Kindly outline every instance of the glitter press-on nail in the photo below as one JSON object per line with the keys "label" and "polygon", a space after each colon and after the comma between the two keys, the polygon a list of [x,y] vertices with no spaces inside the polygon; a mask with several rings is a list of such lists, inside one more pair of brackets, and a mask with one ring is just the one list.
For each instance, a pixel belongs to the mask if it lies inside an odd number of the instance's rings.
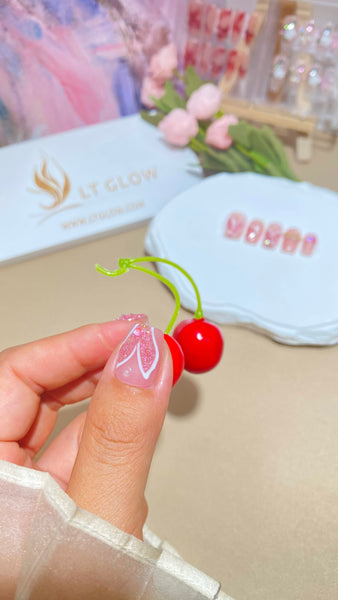
{"label": "glitter press-on nail", "polygon": [[259,239],[260,239],[263,232],[264,226],[263,222],[260,220],[255,220],[251,221],[247,230],[245,239],[247,243],[252,244],[252,245],[258,243]]}
{"label": "glitter press-on nail", "polygon": [[265,234],[263,241],[263,246],[268,249],[274,249],[278,244],[282,235],[283,230],[282,229],[281,225],[277,223],[271,223],[268,227]]}
{"label": "glitter press-on nail", "polygon": [[317,238],[314,233],[310,233],[305,236],[303,240],[301,251],[302,255],[307,256],[311,256],[313,253],[317,244]]}
{"label": "glitter press-on nail", "polygon": [[233,212],[229,217],[226,225],[225,236],[231,239],[239,239],[243,233],[246,223],[246,217],[241,213]]}
{"label": "glitter press-on nail", "polygon": [[284,235],[282,247],[282,251],[286,253],[293,254],[297,249],[302,237],[298,229],[292,228],[288,230],[287,230]]}
{"label": "glitter press-on nail", "polygon": [[115,370],[116,377],[122,382],[135,387],[148,388],[154,387],[160,370],[162,350],[164,338],[162,332],[144,323],[137,323],[131,330],[121,346],[118,355]]}

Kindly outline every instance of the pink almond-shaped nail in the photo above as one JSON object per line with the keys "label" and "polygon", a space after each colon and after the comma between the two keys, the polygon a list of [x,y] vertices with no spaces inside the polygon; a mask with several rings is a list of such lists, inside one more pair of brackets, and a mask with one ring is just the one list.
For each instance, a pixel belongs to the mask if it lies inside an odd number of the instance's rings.
{"label": "pink almond-shaped nail", "polygon": [[248,49],[244,49],[240,54],[239,72],[239,76],[242,80],[246,75],[249,67],[250,59],[250,53]]}
{"label": "pink almond-shaped nail", "polygon": [[189,32],[194,34],[198,34],[200,32],[202,25],[204,8],[203,3],[199,0],[191,0],[189,5],[188,18],[188,24]]}
{"label": "pink almond-shaped nail", "polygon": [[231,239],[239,239],[243,233],[246,223],[246,217],[242,213],[234,212],[229,217],[226,225],[225,236]]}
{"label": "pink almond-shaped nail", "polygon": [[205,43],[201,45],[201,50],[200,69],[201,73],[205,74],[208,72],[210,65],[212,50],[212,45],[209,43]]}
{"label": "pink almond-shaped nail", "polygon": [[195,66],[197,62],[198,50],[199,46],[197,41],[193,39],[188,39],[186,44],[185,51],[185,57],[184,59],[185,63],[185,67],[190,66]]}
{"label": "pink almond-shaped nail", "polygon": [[142,322],[134,325],[130,332],[122,343],[119,350],[115,368],[115,376],[122,382],[135,387],[148,388],[154,387],[157,380],[161,365],[161,359],[164,339],[163,332]]}
{"label": "pink almond-shaped nail", "polygon": [[251,221],[248,227],[245,238],[246,242],[250,244],[256,244],[259,240],[260,239],[264,229],[264,223],[260,220],[255,220]]}
{"label": "pink almond-shaped nail", "polygon": [[211,74],[213,78],[217,78],[222,72],[224,68],[226,60],[226,49],[221,47],[215,47],[212,53],[211,60]]}
{"label": "pink almond-shaped nail", "polygon": [[212,4],[208,4],[206,8],[205,30],[205,34],[209,37],[211,37],[215,32],[217,28],[217,26],[219,15],[219,9],[216,5]]}
{"label": "pink almond-shaped nail", "polygon": [[232,17],[232,13],[231,9],[230,9],[224,8],[226,9],[221,9],[219,16],[219,18],[217,30],[218,39],[220,40],[224,40],[228,35],[230,29]]}
{"label": "pink almond-shaped nail", "polygon": [[265,233],[263,240],[263,246],[268,249],[274,249],[278,244],[282,235],[283,230],[282,229],[281,225],[278,223],[271,223],[268,227]]}
{"label": "pink almond-shaped nail", "polygon": [[235,14],[233,23],[231,40],[233,44],[237,44],[242,34],[242,32],[246,16],[246,13],[242,11],[237,11]]}
{"label": "pink almond-shaped nail", "polygon": [[315,234],[311,233],[305,236],[302,243],[301,252],[304,256],[311,256],[313,253],[317,244],[317,238]]}
{"label": "pink almond-shaped nail", "polygon": [[294,228],[289,228],[284,234],[282,247],[282,251],[286,253],[292,254],[296,251],[299,244],[301,240],[301,234],[298,229]]}

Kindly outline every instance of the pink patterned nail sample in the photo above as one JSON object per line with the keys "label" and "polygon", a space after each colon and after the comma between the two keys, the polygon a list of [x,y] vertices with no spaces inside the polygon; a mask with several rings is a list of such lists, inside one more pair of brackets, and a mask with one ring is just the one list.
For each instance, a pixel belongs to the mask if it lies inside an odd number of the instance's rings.
{"label": "pink patterned nail sample", "polygon": [[234,212],[229,217],[226,225],[225,236],[231,239],[239,239],[242,235],[245,228],[246,222],[246,217],[242,213]]}
{"label": "pink patterned nail sample", "polygon": [[256,219],[256,220],[251,221],[248,227],[245,238],[246,242],[253,245],[258,243],[258,242],[262,235],[264,228],[264,223],[260,220]]}
{"label": "pink patterned nail sample", "polygon": [[201,49],[200,70],[203,75],[204,74],[208,73],[210,66],[211,59],[212,53],[212,45],[209,43],[205,43],[201,45]]}
{"label": "pink patterned nail sample", "polygon": [[298,229],[294,228],[289,228],[284,234],[282,246],[282,251],[286,253],[293,254],[297,249],[302,237]]}
{"label": "pink patterned nail sample", "polygon": [[240,54],[239,65],[239,77],[243,79],[246,75],[248,70],[250,59],[250,53],[248,49],[244,49]]}
{"label": "pink patterned nail sample", "polygon": [[213,4],[209,4],[206,8],[206,12],[205,31],[206,36],[211,37],[215,32],[217,28],[217,25],[219,17],[219,10],[217,6]]}
{"label": "pink patterned nail sample", "polygon": [[198,43],[196,40],[192,39],[188,39],[186,44],[185,51],[185,65],[186,67],[190,65],[195,66],[197,62],[198,48]]}
{"label": "pink patterned nail sample", "polygon": [[250,16],[247,28],[245,34],[245,43],[249,46],[250,46],[257,34],[259,27],[261,18],[260,17],[257,13],[254,13]]}
{"label": "pink patterned nail sample", "polygon": [[155,385],[160,369],[162,349],[164,337],[161,331],[142,322],[136,324],[131,330],[121,346],[118,355],[115,370],[115,375],[120,381],[129,385],[144,388],[150,388]]}
{"label": "pink patterned nail sample", "polygon": [[317,238],[314,233],[310,233],[306,235],[305,236],[302,243],[301,252],[304,256],[311,256],[313,253],[316,247],[318,241]]}
{"label": "pink patterned nail sample", "polygon": [[224,69],[226,60],[226,52],[225,48],[221,47],[216,47],[212,53],[211,62],[211,74],[213,78],[216,78],[220,76]]}
{"label": "pink patterned nail sample", "polygon": [[223,40],[228,36],[231,25],[232,17],[232,11],[229,9],[223,9],[220,11],[217,30],[218,40]]}
{"label": "pink patterned nail sample", "polygon": [[202,2],[199,0],[191,0],[189,4],[188,22],[189,32],[193,34],[197,34],[201,31],[202,25],[204,7]]}
{"label": "pink patterned nail sample", "polygon": [[225,76],[227,80],[233,77],[234,73],[238,71],[239,65],[239,59],[240,57],[239,52],[237,49],[233,49],[229,51],[226,70]]}
{"label": "pink patterned nail sample", "polygon": [[237,11],[234,18],[232,29],[232,42],[233,44],[237,44],[242,34],[243,29],[246,15],[246,13],[242,11]]}
{"label": "pink patterned nail sample", "polygon": [[263,246],[268,249],[272,249],[276,248],[281,238],[283,231],[281,225],[278,223],[271,223],[268,227],[265,233],[263,240]]}

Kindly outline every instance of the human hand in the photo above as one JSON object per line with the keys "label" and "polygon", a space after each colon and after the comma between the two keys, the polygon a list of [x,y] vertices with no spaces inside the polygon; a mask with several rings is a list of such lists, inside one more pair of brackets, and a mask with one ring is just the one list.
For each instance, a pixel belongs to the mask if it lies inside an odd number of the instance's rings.
{"label": "human hand", "polygon": [[[78,505],[112,523],[119,528],[140,538],[147,511],[144,492],[153,453],[164,420],[172,384],[172,367],[170,353],[159,330],[150,328],[142,318],[139,329],[134,329],[140,319],[115,321],[98,325],[88,325],[72,331],[6,350],[0,353],[0,458],[16,464],[49,472]],[[77,416],[51,443],[38,460],[33,460],[52,432],[59,408],[82,400],[92,396],[88,411]]]}

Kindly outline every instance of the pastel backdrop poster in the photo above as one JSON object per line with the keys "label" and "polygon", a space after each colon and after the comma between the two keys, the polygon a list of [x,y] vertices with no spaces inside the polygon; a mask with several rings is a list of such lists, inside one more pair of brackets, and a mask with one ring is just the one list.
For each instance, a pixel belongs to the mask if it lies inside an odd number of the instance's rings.
{"label": "pastel backdrop poster", "polygon": [[140,85],[151,56],[163,46],[173,40],[173,30],[179,36],[180,24],[185,21],[186,1],[179,0],[0,0],[0,146],[10,144],[108,120],[135,113],[140,109]]}

